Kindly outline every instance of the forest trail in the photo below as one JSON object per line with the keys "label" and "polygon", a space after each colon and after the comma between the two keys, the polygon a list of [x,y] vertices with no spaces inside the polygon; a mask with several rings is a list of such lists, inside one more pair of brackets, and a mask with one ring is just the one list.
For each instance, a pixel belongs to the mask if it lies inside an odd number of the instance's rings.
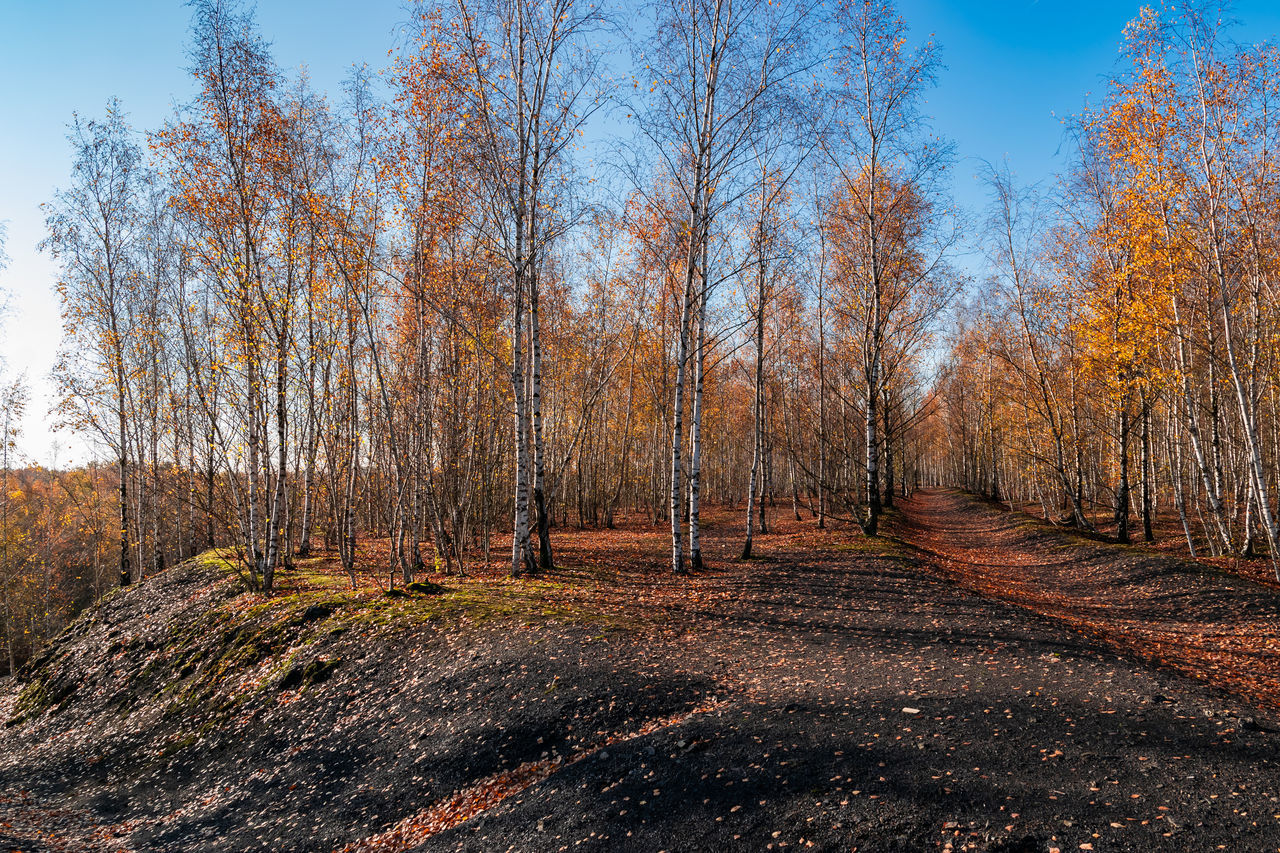
{"label": "forest trail", "polygon": [[924,490],[905,502],[906,538],[923,552],[927,565],[966,590],[1016,604],[1065,623],[1125,653],[1158,663],[1273,707],[1280,707],[1280,592],[1194,561],[1151,552],[1144,547],[1097,542],[951,490]]}
{"label": "forest trail", "polygon": [[[171,736],[157,699],[138,706],[125,732],[111,694],[145,695],[127,673],[147,652],[149,602],[192,602],[202,576],[177,572],[115,597],[50,668],[81,678],[75,656],[97,661],[111,632],[143,633],[63,709],[0,731],[0,840],[19,850],[557,850],[951,850],[1032,851],[1280,849],[1280,732],[1275,713],[1115,650],[1120,643],[1082,621],[1102,609],[1106,575],[1124,549],[1074,542],[958,495],[928,492],[906,505],[903,532],[923,550],[863,536],[852,525],[819,532],[811,519],[777,518],[753,561],[733,559],[742,541],[738,513],[717,509],[705,541],[709,570],[677,581],[665,572],[664,531],[653,525],[618,532],[604,547],[599,531],[560,531],[561,559],[592,582],[538,583],[594,614],[626,612],[626,624],[532,616],[476,622],[385,623],[374,634],[328,629],[346,610],[314,622],[324,656],[345,660],[328,680],[295,693],[267,689],[231,723],[184,749],[155,756]],[[465,819],[429,827],[444,808],[473,799],[485,804]],[[1123,618],[1147,618],[1161,602],[1118,599]],[[1038,598],[1037,582],[1077,601],[1056,611]],[[495,792],[495,773],[510,781],[525,767],[534,778]],[[1236,611],[1250,585],[1241,584],[1229,606]],[[1133,575],[1129,586],[1146,591],[1155,583]]]}
{"label": "forest trail", "polygon": [[[1039,544],[1016,521],[952,493],[924,493],[906,507],[909,540],[954,554],[921,553],[841,527],[821,535],[810,523],[779,519],[756,561],[734,561],[741,533],[733,517],[712,527],[706,542],[711,570],[692,581],[698,595],[664,603],[668,637],[654,650],[675,665],[713,678],[720,686],[716,708],[609,753],[607,761],[580,761],[474,821],[433,837],[422,850],[539,848],[540,837],[527,832],[533,822],[552,835],[543,842],[599,849],[780,849],[1073,851],[1092,850],[1280,849],[1280,793],[1273,778],[1280,742],[1274,714],[1125,654],[1111,636],[1081,637],[1079,619],[1043,607],[1050,620],[1027,613],[1032,587],[1055,576],[1026,575],[1022,600],[999,601],[1020,565],[1040,552],[1070,554],[1049,598],[1067,593],[1079,546],[1055,541],[1051,530]],[[991,583],[981,591],[956,572],[940,578],[943,559],[992,560]],[[1099,568],[1096,606],[1103,606],[1104,572]],[[1115,562],[1117,550],[1102,547],[1097,559]],[[1045,557],[1046,573],[1061,560]],[[1241,582],[1240,596],[1257,589]]]}

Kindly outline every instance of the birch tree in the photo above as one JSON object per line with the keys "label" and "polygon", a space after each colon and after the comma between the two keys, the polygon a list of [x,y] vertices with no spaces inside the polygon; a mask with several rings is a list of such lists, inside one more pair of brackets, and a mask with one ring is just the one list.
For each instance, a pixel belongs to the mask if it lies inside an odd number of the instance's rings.
{"label": "birch tree", "polygon": [[[473,127],[487,226],[492,229],[492,247],[509,267],[512,313],[510,370],[516,443],[512,573],[553,566],[546,482],[546,445],[543,420],[543,357],[540,277],[556,242],[567,226],[561,205],[569,202],[557,180],[567,167],[573,141],[601,103],[599,59],[588,49],[588,40],[603,27],[599,8],[576,0],[455,0],[457,49],[468,67],[464,88]],[[534,559],[528,515],[531,489],[538,532],[538,556]]]}
{"label": "birch tree", "polygon": [[62,409],[77,423],[102,436],[116,457],[119,474],[119,577],[122,587],[131,583],[130,450],[129,421],[132,406],[126,348],[134,331],[131,298],[138,279],[137,257],[143,157],[118,101],[111,101],[102,120],[74,120],[69,137],[73,154],[72,183],[46,207],[48,235],[41,245],[60,264],[59,288],[66,343],[55,371],[66,398]]}

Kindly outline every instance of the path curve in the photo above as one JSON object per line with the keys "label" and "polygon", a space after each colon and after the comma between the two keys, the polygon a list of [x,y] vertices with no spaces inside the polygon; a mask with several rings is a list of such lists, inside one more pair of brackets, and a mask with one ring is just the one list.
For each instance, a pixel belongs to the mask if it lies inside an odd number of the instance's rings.
{"label": "path curve", "polygon": [[924,490],[904,504],[905,538],[922,551],[929,566],[960,587],[1019,605],[1100,638],[1113,648],[1166,666],[1267,705],[1280,708],[1280,595],[1273,589],[1196,562],[1150,551],[1141,546],[1125,546],[1097,542],[952,490]]}

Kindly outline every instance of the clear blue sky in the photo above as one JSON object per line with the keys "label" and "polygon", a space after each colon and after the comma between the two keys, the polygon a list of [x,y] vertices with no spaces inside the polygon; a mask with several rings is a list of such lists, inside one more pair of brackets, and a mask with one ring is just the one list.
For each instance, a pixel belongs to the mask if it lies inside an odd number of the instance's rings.
{"label": "clear blue sky", "polygon": [[[8,223],[10,267],[0,275],[0,287],[12,293],[10,316],[0,332],[0,353],[10,373],[25,371],[35,391],[22,447],[34,461],[50,464],[55,440],[64,446],[56,458],[61,464],[84,457],[84,446],[71,436],[51,434],[46,415],[52,396],[46,377],[57,349],[59,331],[52,264],[34,249],[44,230],[39,205],[67,180],[70,162],[64,132],[73,112],[96,116],[110,97],[119,95],[135,127],[154,128],[193,93],[184,55],[191,10],[176,0],[0,0],[0,220]],[[915,37],[933,36],[941,45],[946,68],[927,105],[937,131],[955,142],[959,157],[955,190],[959,203],[978,209],[984,198],[973,177],[981,160],[996,162],[1005,156],[1023,181],[1047,181],[1062,165],[1062,117],[1079,111],[1089,93],[1101,90],[1101,77],[1114,67],[1123,27],[1141,8],[1136,0],[898,0]],[[408,14],[398,0],[258,0],[258,21],[283,69],[307,66],[318,89],[333,91],[354,62],[381,66]],[[1280,33],[1280,1],[1242,0],[1234,6],[1239,40],[1256,41]]]}

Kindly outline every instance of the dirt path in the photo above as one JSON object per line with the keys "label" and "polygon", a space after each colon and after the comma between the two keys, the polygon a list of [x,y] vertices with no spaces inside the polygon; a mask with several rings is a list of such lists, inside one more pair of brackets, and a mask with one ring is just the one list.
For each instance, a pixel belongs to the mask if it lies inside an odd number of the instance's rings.
{"label": "dirt path", "polygon": [[[907,556],[848,532],[823,535],[790,522],[782,534],[763,538],[765,559],[747,566],[730,562],[738,539],[731,528],[715,527],[711,564],[721,569],[698,581],[697,605],[670,599],[664,605],[676,633],[657,653],[726,684],[717,710],[575,764],[473,821],[431,839],[421,850],[636,849],[1002,850],[1007,851],[1279,849],[1280,808],[1274,771],[1280,748],[1270,717],[1192,682],[1136,661],[1023,609],[964,591]],[[983,554],[983,534],[975,528],[966,546]],[[940,530],[943,541],[960,531]],[[944,504],[959,518],[959,504]]]}
{"label": "dirt path", "polygon": [[1020,605],[1083,630],[1118,649],[1166,666],[1273,707],[1280,707],[1280,597],[1275,590],[1193,562],[1133,547],[1097,543],[1041,524],[1021,514],[1004,511],[959,493],[939,490],[922,492],[905,504],[907,539],[925,552],[929,563],[955,584],[981,594]]}
{"label": "dirt path", "polygon": [[[710,571],[677,581],[663,572],[665,536],[660,528],[560,533],[560,556],[566,566],[624,565],[622,573],[563,591],[605,612],[627,611],[636,625],[623,631],[549,620],[440,634],[384,632],[341,650],[353,663],[287,704],[274,703],[229,734],[133,772],[127,758],[155,738],[142,726],[103,763],[110,772],[96,778],[79,756],[105,748],[96,717],[71,717],[0,731],[0,791],[31,788],[33,800],[0,804],[0,839],[23,851],[58,849],[29,830],[39,808],[72,807],[124,831],[112,841],[127,850],[259,849],[331,851],[364,839],[361,850],[707,850],[1008,851],[1280,849],[1280,736],[1274,716],[1195,681],[1136,659],[1015,603],[993,600],[1017,579],[1023,600],[1044,582],[1089,614],[1090,594],[1073,548],[1059,570],[1049,558],[1031,570],[1010,559],[1028,533],[999,515],[935,493],[908,507],[909,534],[985,568],[944,578],[939,556],[925,564],[907,547],[781,518],[757,544],[761,559],[742,564],[736,513],[712,516],[705,545]],[[484,807],[426,838],[400,830],[478,796]],[[485,780],[519,781],[524,771],[537,781],[496,792]],[[87,838],[77,823],[65,821],[62,837]],[[1135,622],[1149,610],[1120,613]]]}

